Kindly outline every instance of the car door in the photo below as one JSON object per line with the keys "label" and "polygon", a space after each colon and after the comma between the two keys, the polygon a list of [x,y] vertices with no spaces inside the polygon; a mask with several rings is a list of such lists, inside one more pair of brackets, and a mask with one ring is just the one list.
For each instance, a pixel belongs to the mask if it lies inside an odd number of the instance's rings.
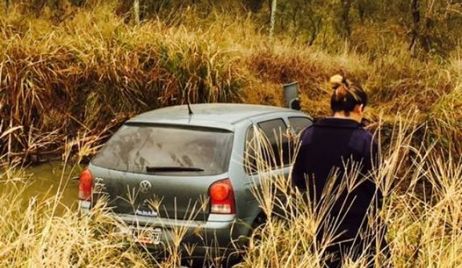
{"label": "car door", "polygon": [[[304,129],[312,124],[312,119],[301,114],[288,114],[283,116],[270,118],[266,117],[258,120],[254,120],[252,125],[248,128],[246,138],[246,161],[248,180],[252,186],[261,189],[261,195],[256,197],[261,206],[263,196],[268,196],[270,190],[273,196],[272,205],[272,213],[280,215],[284,215],[286,198],[291,187],[289,179],[293,161],[296,156],[297,148],[300,134]],[[273,153],[277,152],[273,159],[270,157],[260,157],[260,159],[252,159],[256,152],[255,148],[249,148],[253,141],[255,130],[258,130],[265,138],[265,144],[259,149],[270,149]],[[268,152],[259,153],[264,156]],[[259,195],[254,192],[253,195]],[[260,162],[258,166],[256,162]]]}
{"label": "car door", "polygon": [[289,115],[287,118],[287,122],[290,130],[297,135],[298,135],[307,127],[311,126],[313,123],[312,119],[311,118],[298,115]]}
{"label": "car door", "polygon": [[288,137],[288,128],[285,120],[282,116],[278,118],[274,116],[270,118],[266,117],[258,120],[254,120],[252,125],[248,128],[246,138],[245,161],[246,171],[249,179],[247,179],[249,187],[260,204],[264,203],[263,199],[272,196],[273,212],[280,214],[282,211],[285,193],[282,189],[286,189],[288,185],[287,179],[290,172],[290,163]]}
{"label": "car door", "polygon": [[300,135],[304,129],[312,125],[312,119],[306,116],[295,114],[297,115],[289,115],[267,120],[258,121],[254,124],[268,140],[271,145],[272,151],[276,153],[275,157],[277,161],[273,161],[271,170],[277,175],[283,176],[288,179],[291,171],[291,167],[296,156]]}
{"label": "car door", "polygon": [[[287,148],[290,165],[292,165],[294,161],[297,154],[302,133],[305,129],[313,124],[313,122],[311,118],[297,114],[290,114],[285,119],[288,126],[288,134],[289,142],[288,140],[289,145]],[[287,176],[290,174],[286,174]]]}

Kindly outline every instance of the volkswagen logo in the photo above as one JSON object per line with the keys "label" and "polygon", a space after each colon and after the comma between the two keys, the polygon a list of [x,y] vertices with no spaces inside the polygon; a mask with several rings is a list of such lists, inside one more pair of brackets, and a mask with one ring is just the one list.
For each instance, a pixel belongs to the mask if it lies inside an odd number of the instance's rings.
{"label": "volkswagen logo", "polygon": [[146,192],[150,191],[151,187],[152,187],[151,183],[147,180],[144,180],[140,182],[139,187],[141,192],[144,193],[148,193]]}

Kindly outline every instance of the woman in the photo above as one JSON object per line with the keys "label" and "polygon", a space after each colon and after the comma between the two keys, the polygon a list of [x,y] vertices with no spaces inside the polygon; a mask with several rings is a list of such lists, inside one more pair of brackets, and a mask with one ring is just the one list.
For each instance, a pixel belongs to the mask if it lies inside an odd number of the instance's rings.
{"label": "woman", "polygon": [[[377,146],[371,134],[363,128],[361,124],[364,110],[367,104],[367,96],[362,87],[339,75],[335,75],[331,79],[332,90],[331,105],[333,116],[316,121],[312,126],[304,130],[301,140],[301,146],[294,165],[292,177],[293,185],[301,191],[307,193],[309,203],[317,214],[320,221],[316,235],[317,241],[317,250],[321,250],[328,267],[341,267],[341,262],[346,255],[355,259],[361,256],[369,256],[375,253],[376,245],[376,232],[365,234],[369,213],[380,207],[381,193],[376,185],[368,176],[377,158]],[[380,239],[380,248],[385,246],[384,240]],[[369,258],[368,265],[373,266],[373,260]]]}

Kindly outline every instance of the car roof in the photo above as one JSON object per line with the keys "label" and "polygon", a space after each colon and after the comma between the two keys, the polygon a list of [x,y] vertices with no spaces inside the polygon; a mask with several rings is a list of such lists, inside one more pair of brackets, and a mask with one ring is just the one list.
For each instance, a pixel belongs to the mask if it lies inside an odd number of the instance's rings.
{"label": "car roof", "polygon": [[192,104],[191,107],[193,113],[190,117],[187,105],[169,106],[171,107],[162,108],[143,113],[130,119],[128,122],[133,123],[153,123],[176,124],[181,124],[216,127],[221,128],[232,129],[232,125],[244,120],[267,114],[276,113],[291,113],[296,115],[309,117],[307,115],[301,112],[291,109],[273,106],[260,105],[244,104],[216,103],[210,104]]}

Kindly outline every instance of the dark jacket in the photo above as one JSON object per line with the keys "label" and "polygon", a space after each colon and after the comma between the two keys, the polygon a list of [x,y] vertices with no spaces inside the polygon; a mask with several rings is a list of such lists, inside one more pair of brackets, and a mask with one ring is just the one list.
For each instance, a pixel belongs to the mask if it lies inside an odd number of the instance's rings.
{"label": "dark jacket", "polygon": [[[329,196],[336,195],[335,200],[329,208],[329,212],[325,217],[341,219],[338,232],[344,232],[341,239],[349,239],[355,237],[369,208],[373,205],[380,207],[381,194],[373,181],[365,179],[373,166],[373,162],[377,160],[377,146],[373,140],[373,136],[354,120],[333,118],[326,118],[316,122],[310,127],[304,130],[301,140],[301,147],[294,164],[292,179],[293,185],[303,191],[308,191],[309,201],[314,207],[327,206],[329,198],[322,198],[322,194],[326,187],[326,183],[329,179],[334,190]],[[356,165],[360,172],[358,176],[351,176],[349,172],[345,173],[346,170],[353,170],[352,165]],[[350,182],[350,187],[340,187],[352,178],[356,178],[354,188]]]}

